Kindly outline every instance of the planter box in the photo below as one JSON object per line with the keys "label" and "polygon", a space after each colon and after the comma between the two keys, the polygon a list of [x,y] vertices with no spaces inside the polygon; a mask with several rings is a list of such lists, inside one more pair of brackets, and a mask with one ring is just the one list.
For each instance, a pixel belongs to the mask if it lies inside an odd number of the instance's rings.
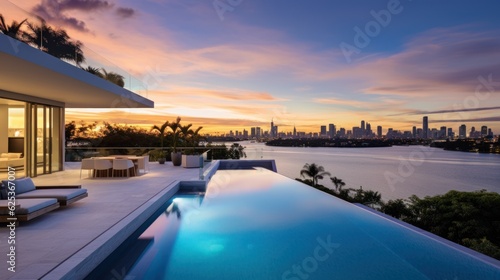
{"label": "planter box", "polygon": [[196,168],[200,167],[200,156],[198,155],[182,155],[182,167],[187,168]]}

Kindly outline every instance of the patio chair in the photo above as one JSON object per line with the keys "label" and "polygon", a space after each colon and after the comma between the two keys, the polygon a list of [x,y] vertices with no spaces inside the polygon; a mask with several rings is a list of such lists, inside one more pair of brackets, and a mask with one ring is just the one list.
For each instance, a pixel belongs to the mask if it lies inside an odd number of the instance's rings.
{"label": "patio chair", "polygon": [[130,175],[130,169],[134,170],[135,173],[135,166],[132,160],[126,159],[114,159],[113,162],[113,172],[112,176],[114,177],[115,175],[115,171],[126,171],[127,177],[131,176]]}
{"label": "patio chair", "polygon": [[36,186],[30,177],[19,179],[12,181],[2,181],[3,186],[5,187],[9,186],[9,182],[15,187],[15,194],[16,200],[48,198],[55,198],[61,206],[66,206],[84,198],[88,196],[87,189],[82,189],[80,185]]}
{"label": "patio chair", "polygon": [[[16,223],[20,221],[28,221],[40,216],[44,214],[60,207],[60,205],[56,198],[42,198],[38,199],[16,199],[15,211],[15,216],[11,215],[8,202],[10,202],[6,199],[0,200],[0,223],[15,221]],[[14,216],[17,220],[10,220],[10,218],[14,218]]]}
{"label": "patio chair", "polygon": [[113,167],[111,161],[108,159],[94,159],[94,169],[96,173],[96,178],[99,174],[98,175],[99,171],[106,171],[106,177],[109,177],[109,172],[112,168]]}
{"label": "patio chair", "polygon": [[145,156],[140,157],[137,162],[138,164],[138,170],[143,170],[144,173],[147,173],[149,170],[149,155],[145,155]]}
{"label": "patio chair", "polygon": [[88,170],[89,175],[87,176],[90,177],[90,173],[94,168],[94,159],[82,159],[81,163],[80,178],[81,179],[82,174],[82,170]]}

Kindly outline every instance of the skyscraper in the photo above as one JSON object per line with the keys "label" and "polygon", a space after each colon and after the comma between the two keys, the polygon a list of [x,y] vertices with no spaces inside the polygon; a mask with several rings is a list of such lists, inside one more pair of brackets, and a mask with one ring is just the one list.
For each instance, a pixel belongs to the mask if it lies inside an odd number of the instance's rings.
{"label": "skyscraper", "polygon": [[270,137],[273,138],[275,137],[275,128],[273,120],[273,118],[271,122]]}
{"label": "skyscraper", "polygon": [[330,138],[334,138],[336,133],[336,129],[334,124],[329,124],[329,129],[328,133]]}
{"label": "skyscraper", "polygon": [[442,126],[441,128],[440,126],[439,137],[437,138],[446,138],[446,133],[447,129],[446,126]]}
{"label": "skyscraper", "polygon": [[416,126],[413,126],[412,129],[412,134],[413,138],[417,138],[418,134],[417,136],[417,130]]}
{"label": "skyscraper", "polygon": [[487,126],[482,126],[481,129],[481,137],[484,137],[488,135],[488,131]]}
{"label": "skyscraper", "polygon": [[377,126],[377,136],[378,138],[382,138],[382,126]]}
{"label": "skyscraper", "polygon": [[424,139],[428,139],[428,118],[429,117],[425,116],[423,118],[423,137]]}
{"label": "skyscraper", "polygon": [[323,137],[327,135],[326,126],[327,125],[322,125],[320,128],[320,136]]}
{"label": "skyscraper", "polygon": [[466,138],[466,126],[467,125],[463,124],[459,127],[459,138],[464,139]]}

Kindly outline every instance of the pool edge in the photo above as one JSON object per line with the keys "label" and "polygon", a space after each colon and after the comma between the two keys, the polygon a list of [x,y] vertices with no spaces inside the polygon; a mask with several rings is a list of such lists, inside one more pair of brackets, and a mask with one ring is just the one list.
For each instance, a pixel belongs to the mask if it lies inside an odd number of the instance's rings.
{"label": "pool edge", "polygon": [[91,242],[79,250],[74,254],[45,275],[41,279],[83,279],[91,272],[121,244],[132,234],[155,212],[174,195],[179,191],[181,181],[174,181],[131,213],[127,215]]}

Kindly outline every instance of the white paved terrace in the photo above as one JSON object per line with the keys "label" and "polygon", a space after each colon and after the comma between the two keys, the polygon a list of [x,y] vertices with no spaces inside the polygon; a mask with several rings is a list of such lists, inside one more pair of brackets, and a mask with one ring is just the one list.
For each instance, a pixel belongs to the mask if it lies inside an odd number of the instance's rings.
{"label": "white paved terrace", "polygon": [[163,165],[153,162],[148,173],[136,177],[126,178],[105,178],[101,179],[87,178],[87,170],[83,171],[80,181],[80,163],[65,163],[65,171],[33,178],[37,185],[70,184],[80,184],[88,190],[88,197],[66,207],[62,207],[28,222],[21,223],[16,229],[16,272],[8,271],[7,257],[8,249],[7,239],[9,232],[4,223],[0,229],[0,279],[59,279],[58,273],[65,270],[60,268],[72,262],[75,257],[82,254],[82,249],[89,250],[89,244],[103,238],[107,235],[112,227],[118,223],[128,222],[127,218],[135,210],[145,208],[154,196],[171,188],[179,181],[197,180],[199,175],[199,168],[187,169],[180,167],[173,167],[170,161]]}

